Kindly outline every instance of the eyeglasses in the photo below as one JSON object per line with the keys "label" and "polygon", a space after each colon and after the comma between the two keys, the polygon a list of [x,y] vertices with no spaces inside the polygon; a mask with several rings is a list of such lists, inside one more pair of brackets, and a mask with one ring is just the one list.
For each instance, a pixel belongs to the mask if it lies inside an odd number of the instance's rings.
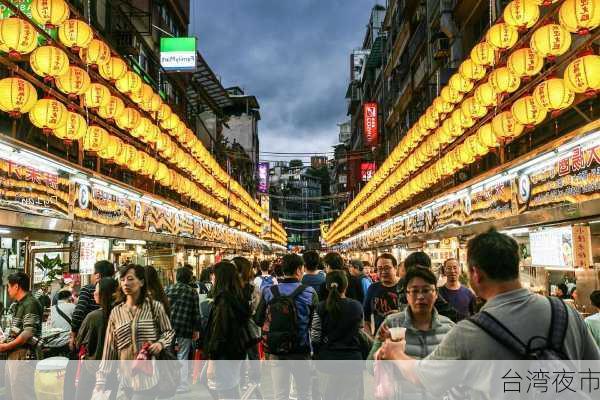
{"label": "eyeglasses", "polygon": [[420,294],[424,296],[428,296],[433,294],[436,290],[437,289],[430,287],[426,287],[428,288],[419,288],[421,289],[415,288],[411,289],[407,289],[406,293],[412,297],[416,297]]}
{"label": "eyeglasses", "polygon": [[377,267],[377,270],[380,272],[387,272],[391,271],[394,267],[388,266],[384,266],[386,267]]}

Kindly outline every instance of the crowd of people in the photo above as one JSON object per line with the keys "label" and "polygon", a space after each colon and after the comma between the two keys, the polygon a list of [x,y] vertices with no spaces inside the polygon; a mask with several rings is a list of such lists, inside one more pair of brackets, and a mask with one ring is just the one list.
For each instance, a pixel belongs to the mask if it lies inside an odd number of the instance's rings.
{"label": "crowd of people", "polygon": [[[69,333],[56,344],[75,359],[99,361],[97,370],[86,368],[66,372],[65,393],[79,399],[88,399],[107,388],[130,399],[157,398],[191,391],[189,361],[198,352],[205,361],[201,379],[214,399],[240,398],[246,388],[254,389],[254,396],[260,397],[260,371],[247,361],[270,360],[273,397],[278,400],[289,399],[292,389],[298,400],[317,398],[364,398],[362,369],[381,360],[397,362],[397,372],[421,387],[440,393],[447,389],[435,368],[420,368],[423,362],[437,360],[543,359],[550,354],[570,360],[600,360],[598,314],[584,321],[578,313],[559,299],[536,295],[520,285],[518,245],[510,237],[493,230],[473,238],[468,244],[467,271],[462,271],[457,259],[448,259],[441,268],[446,281],[440,287],[429,258],[425,252],[414,252],[400,263],[389,252],[378,256],[373,266],[361,260],[346,260],[339,253],[329,253],[322,257],[314,251],[254,262],[240,256],[205,268],[197,280],[190,265],[176,270],[176,283],[164,289],[154,267],[128,264],[117,270],[110,261],[96,262],[92,283],[81,288],[77,304],[70,303],[68,293],[59,293],[51,311],[51,321]],[[43,307],[29,291],[29,277],[21,271],[8,276],[8,294],[12,301],[10,330],[0,349],[11,360],[40,360]],[[32,374],[30,362],[6,365],[7,392],[13,400],[35,398],[32,385],[24,379]],[[165,393],[168,371],[146,374],[138,373],[136,361],[150,359],[165,360],[172,356],[183,362],[173,393]],[[598,290],[590,296],[595,307],[600,307]],[[341,365],[324,361],[366,360]],[[124,363],[115,364],[113,360],[129,360],[135,363],[133,368]],[[454,371],[458,382],[463,371]],[[468,286],[461,282],[467,272]]]}

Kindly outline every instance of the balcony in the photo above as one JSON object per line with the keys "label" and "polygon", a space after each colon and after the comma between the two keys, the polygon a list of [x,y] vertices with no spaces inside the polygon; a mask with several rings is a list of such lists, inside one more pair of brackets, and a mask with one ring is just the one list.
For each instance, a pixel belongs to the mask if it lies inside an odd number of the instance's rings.
{"label": "balcony", "polygon": [[416,54],[421,45],[426,41],[427,34],[426,33],[426,24],[424,20],[419,23],[419,24],[411,36],[410,40],[408,44],[408,51],[409,59],[412,60]]}

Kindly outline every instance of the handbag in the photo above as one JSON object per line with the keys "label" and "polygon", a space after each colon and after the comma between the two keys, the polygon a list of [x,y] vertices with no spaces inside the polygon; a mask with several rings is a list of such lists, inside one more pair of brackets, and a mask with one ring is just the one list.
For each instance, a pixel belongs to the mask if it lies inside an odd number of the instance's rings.
{"label": "handbag", "polygon": [[[181,380],[181,365],[171,347],[164,347],[160,353],[156,356],[157,364],[156,362],[160,381],[158,388],[160,395],[159,397],[167,397],[169,398],[174,396]],[[156,319],[153,305],[151,301],[150,306],[157,336],[160,336],[161,332]]]}

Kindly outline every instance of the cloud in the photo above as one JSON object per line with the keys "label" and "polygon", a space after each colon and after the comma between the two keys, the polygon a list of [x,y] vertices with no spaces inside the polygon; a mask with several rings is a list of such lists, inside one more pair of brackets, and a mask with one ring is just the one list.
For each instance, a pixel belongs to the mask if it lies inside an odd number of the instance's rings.
{"label": "cloud", "polygon": [[346,120],[346,101],[344,97],[348,81],[350,52],[361,44],[373,3],[360,0],[191,0],[190,33],[198,36],[199,50],[216,74],[220,76],[225,87],[240,86],[249,94],[256,95],[261,106],[261,120],[259,124],[260,151],[305,152],[328,152],[337,143],[338,131],[337,123]]}

